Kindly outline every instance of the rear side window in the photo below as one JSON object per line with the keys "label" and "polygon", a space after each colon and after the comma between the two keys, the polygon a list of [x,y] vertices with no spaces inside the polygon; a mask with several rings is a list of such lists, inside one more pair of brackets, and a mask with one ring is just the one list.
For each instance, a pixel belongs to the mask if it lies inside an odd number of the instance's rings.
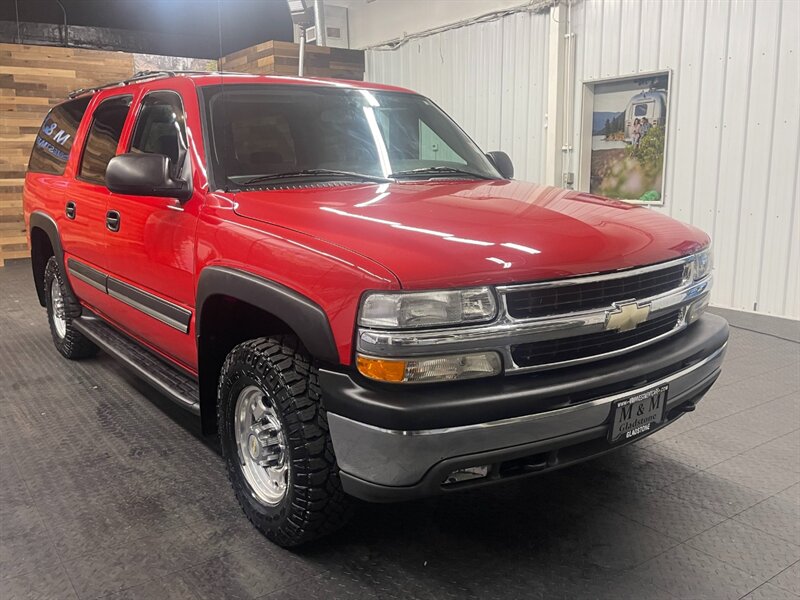
{"label": "rear side window", "polygon": [[28,170],[34,172],[60,175],[64,172],[77,129],[92,97],[88,96],[65,102],[49,112],[38,132],[29,161]]}
{"label": "rear side window", "polygon": [[115,155],[132,99],[132,96],[120,96],[104,100],[94,111],[92,123],[83,152],[79,174],[81,179],[91,182],[104,185],[106,168],[109,162]]}
{"label": "rear side window", "polygon": [[143,100],[135,126],[130,151],[140,153],[153,153],[166,155],[170,160],[173,177],[177,175],[176,170],[182,162],[187,148],[185,132],[184,113],[181,98],[176,93],[167,91],[149,93]]}

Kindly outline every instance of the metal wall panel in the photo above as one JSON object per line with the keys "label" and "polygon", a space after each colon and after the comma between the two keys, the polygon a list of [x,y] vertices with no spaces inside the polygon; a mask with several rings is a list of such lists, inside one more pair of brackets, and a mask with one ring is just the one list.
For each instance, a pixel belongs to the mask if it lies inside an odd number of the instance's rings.
{"label": "metal wall panel", "polygon": [[655,209],[702,228],[713,236],[716,256],[716,281],[712,301],[716,305],[796,318],[800,317],[800,248],[800,190],[797,173],[800,168],[800,36],[796,35],[800,18],[800,4],[794,0],[754,0],[693,2],[654,0],[586,0],[572,6],[572,29],[576,34],[575,129],[574,148],[580,148],[580,107],[583,81],[671,68],[669,141],[665,177],[665,207]]}
{"label": "metal wall panel", "polygon": [[[704,229],[713,236],[716,255],[716,279],[713,301],[716,305],[800,319],[800,99],[800,3],[795,0],[714,0],[691,2],[680,0],[582,0],[572,6],[572,29],[575,34],[573,159],[565,168],[577,170],[583,81],[667,69],[672,69],[665,181],[665,207],[654,209]],[[493,22],[471,25],[410,42],[395,51],[367,51],[367,79],[406,86],[434,98],[485,150],[501,148],[513,156],[519,179],[544,180],[549,15],[521,13]]]}
{"label": "metal wall panel", "polygon": [[545,117],[548,79],[547,72],[547,47],[549,26],[547,14],[519,13],[499,20],[476,24],[411,41],[394,51],[367,51],[366,76],[368,80],[408,87],[431,98],[453,117],[478,144],[483,150],[503,149],[512,156],[518,178],[536,181],[543,179],[545,153]]}

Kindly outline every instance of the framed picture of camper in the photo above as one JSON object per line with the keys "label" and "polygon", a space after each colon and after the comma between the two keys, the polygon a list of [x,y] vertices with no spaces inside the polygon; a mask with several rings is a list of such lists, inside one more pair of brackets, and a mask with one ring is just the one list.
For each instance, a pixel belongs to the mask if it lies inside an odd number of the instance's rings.
{"label": "framed picture of camper", "polygon": [[584,83],[579,185],[582,190],[603,196],[643,204],[664,205],[664,182],[671,71],[660,71],[619,78],[588,81]]}

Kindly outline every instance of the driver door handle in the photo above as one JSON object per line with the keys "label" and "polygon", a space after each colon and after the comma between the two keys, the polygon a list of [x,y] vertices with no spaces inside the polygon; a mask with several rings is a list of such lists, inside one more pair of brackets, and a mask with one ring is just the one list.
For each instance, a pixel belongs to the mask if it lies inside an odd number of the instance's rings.
{"label": "driver door handle", "polygon": [[109,210],[106,214],[106,228],[113,232],[118,232],[120,228],[121,217],[119,212],[115,210]]}
{"label": "driver door handle", "polygon": [[76,216],[76,203],[73,201],[67,201],[65,208],[65,213],[68,219],[74,220]]}

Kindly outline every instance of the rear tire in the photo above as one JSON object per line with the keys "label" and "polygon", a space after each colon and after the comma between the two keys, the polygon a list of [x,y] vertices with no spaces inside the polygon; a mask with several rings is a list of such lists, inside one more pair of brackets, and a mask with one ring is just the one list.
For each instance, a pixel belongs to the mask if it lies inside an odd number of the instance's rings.
{"label": "rear tire", "polygon": [[98,349],[95,345],[74,327],[73,320],[82,314],[79,302],[68,291],[65,281],[55,257],[50,257],[46,265],[44,276],[44,287],[48,320],[52,337],[57,350],[65,357],[72,360],[91,357],[97,353]]}
{"label": "rear tire", "polygon": [[342,489],[318,382],[317,371],[295,337],[283,336],[274,338],[259,338],[239,344],[229,354],[222,369],[218,387],[218,429],[229,478],[238,501],[249,520],[274,543],[284,547],[296,546],[313,540],[337,530],[347,522],[351,511],[350,501]]}

